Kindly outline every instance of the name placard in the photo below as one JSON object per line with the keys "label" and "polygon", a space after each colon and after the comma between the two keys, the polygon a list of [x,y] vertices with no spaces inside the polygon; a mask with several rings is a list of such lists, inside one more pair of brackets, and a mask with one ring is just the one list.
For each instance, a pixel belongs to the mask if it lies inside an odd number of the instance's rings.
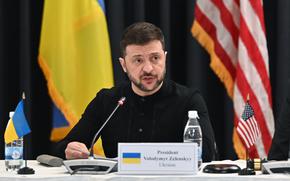
{"label": "name placard", "polygon": [[197,143],[118,143],[118,173],[121,174],[192,174],[197,174],[198,170],[197,155]]}

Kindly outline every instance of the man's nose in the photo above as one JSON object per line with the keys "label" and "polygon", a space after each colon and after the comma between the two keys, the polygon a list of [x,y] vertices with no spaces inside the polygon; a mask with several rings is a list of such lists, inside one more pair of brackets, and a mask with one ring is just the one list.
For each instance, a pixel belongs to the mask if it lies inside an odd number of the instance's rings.
{"label": "man's nose", "polygon": [[150,73],[153,69],[153,67],[150,61],[145,61],[145,63],[143,67],[143,71],[147,73]]}

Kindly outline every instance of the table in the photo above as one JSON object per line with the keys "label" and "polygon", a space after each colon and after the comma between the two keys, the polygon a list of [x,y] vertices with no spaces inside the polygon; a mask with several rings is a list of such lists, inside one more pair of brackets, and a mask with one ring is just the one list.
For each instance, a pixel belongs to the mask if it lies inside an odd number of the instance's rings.
{"label": "table", "polygon": [[[14,172],[7,172],[5,169],[5,164],[4,160],[0,160],[0,181],[24,181],[28,180],[55,181],[63,180],[68,181],[91,181],[95,180],[100,181],[146,181],[173,181],[177,180],[188,181],[196,180],[207,181],[216,181],[220,180],[227,181],[262,181],[281,180],[290,181],[290,175],[275,174],[277,175],[262,175],[261,172],[257,172],[257,175],[253,176],[240,176],[237,174],[208,174],[201,171],[196,175],[120,175],[116,173],[112,173],[105,175],[69,175],[64,166],[60,167],[48,167],[41,165],[35,160],[29,160],[27,165],[35,170],[35,175],[19,175]],[[216,161],[211,163],[233,163],[238,165],[242,168],[246,167],[245,166],[245,160],[230,161],[232,160],[225,160],[223,161]],[[203,164],[202,167],[203,168],[206,164]]]}

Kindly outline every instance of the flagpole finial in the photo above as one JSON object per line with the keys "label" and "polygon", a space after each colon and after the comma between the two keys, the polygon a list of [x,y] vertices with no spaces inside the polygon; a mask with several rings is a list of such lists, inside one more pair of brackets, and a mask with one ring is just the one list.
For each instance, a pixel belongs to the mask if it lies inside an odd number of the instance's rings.
{"label": "flagpole finial", "polygon": [[25,92],[23,90],[22,97],[23,101],[25,98]]}
{"label": "flagpole finial", "polygon": [[250,97],[248,92],[247,97],[247,101],[249,101]]}

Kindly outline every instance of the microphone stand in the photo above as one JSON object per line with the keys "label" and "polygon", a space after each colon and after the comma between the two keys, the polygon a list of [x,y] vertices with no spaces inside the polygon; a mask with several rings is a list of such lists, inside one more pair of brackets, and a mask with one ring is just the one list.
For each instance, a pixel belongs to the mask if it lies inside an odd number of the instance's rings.
{"label": "microphone stand", "polygon": [[93,147],[97,137],[98,137],[100,133],[107,123],[111,118],[119,107],[125,103],[123,102],[127,99],[124,97],[122,97],[118,102],[117,106],[115,108],[106,120],[98,131],[95,135],[92,141],[90,148],[90,152],[89,159],[94,159],[94,152]]}
{"label": "microphone stand", "polygon": [[94,158],[94,154],[93,147],[95,142],[102,130],[111,118],[118,108],[124,104],[126,98],[122,97],[118,102],[117,106],[115,108],[109,116],[95,135],[92,141],[90,148],[90,154],[88,159],[83,159],[67,160],[63,161],[64,166],[65,166],[71,175],[72,175],[78,172],[82,173],[105,174],[110,172],[116,169],[117,161],[115,160],[104,158],[96,159]]}

